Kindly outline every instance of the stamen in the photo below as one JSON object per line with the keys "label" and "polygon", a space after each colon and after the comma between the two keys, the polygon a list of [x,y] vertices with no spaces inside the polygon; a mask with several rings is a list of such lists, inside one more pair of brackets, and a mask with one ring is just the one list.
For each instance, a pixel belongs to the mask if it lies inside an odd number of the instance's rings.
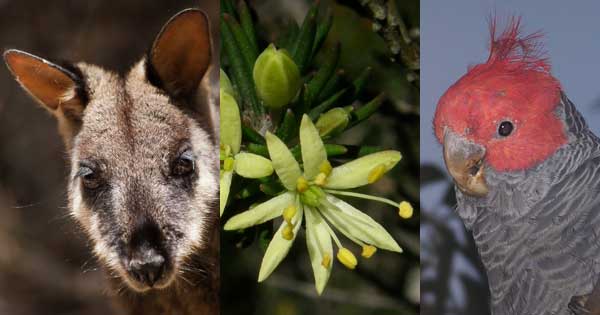
{"label": "stamen", "polygon": [[398,209],[399,209],[398,213],[400,217],[404,219],[408,219],[412,217],[414,212],[414,210],[412,206],[409,202],[405,201],[403,201],[399,204]]}
{"label": "stamen", "polygon": [[225,171],[232,171],[234,167],[234,159],[232,157],[228,157],[224,160],[224,164],[223,167]]}
{"label": "stamen", "polygon": [[327,176],[324,172],[320,172],[316,177],[314,181],[315,184],[319,186],[323,186],[326,184],[327,180]]}
{"label": "stamen", "polygon": [[329,267],[331,264],[331,258],[329,254],[325,254],[322,259],[321,265],[326,268],[330,268]]}
{"label": "stamen", "polygon": [[319,167],[319,172],[323,173],[327,176],[329,176],[332,170],[332,167],[329,161],[328,160],[324,160]]}
{"label": "stamen", "polygon": [[370,258],[377,250],[378,249],[374,246],[370,245],[365,245],[362,247],[362,251],[361,255],[366,258]]}
{"label": "stamen", "polygon": [[340,248],[337,254],[337,259],[344,265],[348,268],[351,269],[355,269],[355,268],[357,264],[357,260],[353,253],[349,250],[345,248],[341,247],[343,248]]}
{"label": "stamen", "polygon": [[336,244],[338,248],[342,248],[341,242],[339,240],[337,236],[334,231],[330,228],[328,224],[324,224],[328,232]]}
{"label": "stamen", "polygon": [[231,156],[231,152],[232,150],[230,145],[222,144],[221,147],[222,148],[224,152],[223,152],[225,157],[229,157]]}
{"label": "stamen", "polygon": [[379,165],[373,169],[371,171],[368,176],[368,183],[371,184],[379,180],[385,174],[386,170],[386,169],[385,165],[381,164]]}
{"label": "stamen", "polygon": [[370,200],[377,201],[399,208],[399,204],[391,200],[386,198],[380,197],[364,194],[353,192],[342,191],[326,189],[325,191],[332,194],[353,197]]}
{"label": "stamen", "polygon": [[296,214],[297,212],[297,208],[293,205],[291,205],[284,209],[283,214],[284,215],[282,215],[284,219],[288,224],[292,224],[292,222],[291,221]]}
{"label": "stamen", "polygon": [[294,236],[293,227],[295,227],[291,224],[286,224],[286,225],[282,231],[282,237],[287,240],[292,240]]}
{"label": "stamen", "polygon": [[306,191],[309,187],[309,185],[308,181],[302,176],[297,179],[296,187],[298,192],[302,193]]}

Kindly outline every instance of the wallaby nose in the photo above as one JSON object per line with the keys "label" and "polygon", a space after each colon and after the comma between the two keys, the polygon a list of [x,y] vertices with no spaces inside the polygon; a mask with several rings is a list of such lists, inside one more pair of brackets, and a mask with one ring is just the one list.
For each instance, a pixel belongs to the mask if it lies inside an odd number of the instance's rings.
{"label": "wallaby nose", "polygon": [[157,249],[147,246],[143,246],[134,253],[129,263],[129,267],[132,273],[137,280],[146,284],[151,287],[161,278],[165,268],[165,258]]}

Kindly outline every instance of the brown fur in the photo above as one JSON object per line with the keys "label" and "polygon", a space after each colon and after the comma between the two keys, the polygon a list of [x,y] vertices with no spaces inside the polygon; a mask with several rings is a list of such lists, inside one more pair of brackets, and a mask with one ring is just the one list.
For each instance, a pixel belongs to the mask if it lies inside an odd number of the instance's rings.
{"label": "brown fur", "polygon": [[[16,78],[27,91],[57,118],[60,132],[70,153],[69,204],[72,215],[86,231],[94,246],[94,252],[109,274],[113,295],[126,314],[218,314],[219,248],[217,204],[218,184],[218,169],[214,109],[210,101],[199,97],[199,86],[209,66],[211,48],[206,17],[198,10],[186,10],[170,20],[157,38],[148,56],[144,58],[124,77],[98,67],[83,63],[64,68],[28,54],[13,50],[5,53],[5,59]],[[133,260],[148,253],[148,248],[164,257],[165,263],[157,281],[143,279],[131,268]],[[40,77],[38,69],[48,75]]]}

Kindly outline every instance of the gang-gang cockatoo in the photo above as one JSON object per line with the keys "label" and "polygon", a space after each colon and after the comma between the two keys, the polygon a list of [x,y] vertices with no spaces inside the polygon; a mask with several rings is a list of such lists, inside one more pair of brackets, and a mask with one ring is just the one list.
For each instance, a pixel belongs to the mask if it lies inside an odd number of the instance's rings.
{"label": "gang-gang cockatoo", "polygon": [[551,73],[549,63],[541,51],[539,32],[524,37],[520,32],[520,18],[512,18],[503,32],[497,35],[495,19],[491,23],[491,41],[489,59],[484,63],[474,66],[445,92],[439,101],[433,122],[435,134],[442,146],[447,170],[454,179],[458,213],[467,228],[471,231],[487,274],[491,293],[490,309],[493,315],[600,314],[600,290],[597,286],[600,272],[600,141],[588,128],[584,119],[567,97],[559,82]]}

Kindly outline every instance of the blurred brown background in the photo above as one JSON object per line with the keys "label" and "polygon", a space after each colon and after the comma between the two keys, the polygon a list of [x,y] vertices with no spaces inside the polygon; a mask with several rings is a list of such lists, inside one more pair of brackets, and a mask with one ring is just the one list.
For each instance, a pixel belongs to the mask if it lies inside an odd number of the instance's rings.
{"label": "blurred brown background", "polygon": [[[29,98],[13,79],[3,62],[0,66],[0,314],[26,315],[31,314],[110,314],[110,305],[104,291],[104,277],[91,253],[87,240],[67,213],[66,198],[67,154],[57,133],[55,120]],[[0,49],[17,48],[51,60],[84,61],[123,73],[143,55],[162,26],[172,15],[187,7],[201,7],[212,17],[217,16],[219,5],[218,1],[152,1],[132,0],[110,1],[93,0],[79,1],[50,1],[0,0]],[[213,18],[213,34],[218,34],[217,20]]]}

